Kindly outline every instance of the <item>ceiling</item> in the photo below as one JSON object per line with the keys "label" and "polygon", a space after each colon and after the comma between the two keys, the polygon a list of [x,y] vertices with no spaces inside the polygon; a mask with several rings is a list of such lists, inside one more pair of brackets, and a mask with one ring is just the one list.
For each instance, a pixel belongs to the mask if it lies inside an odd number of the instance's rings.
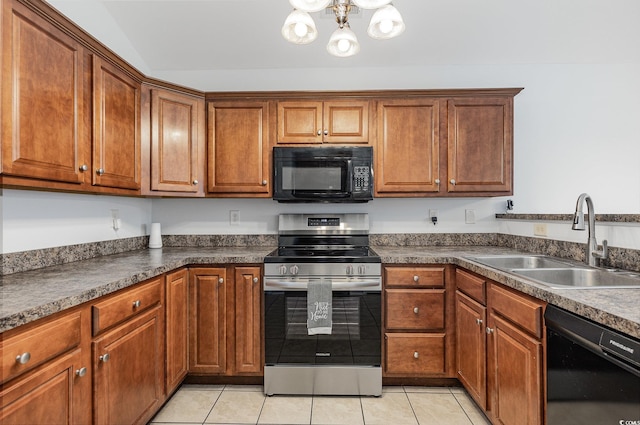
{"label": "ceiling", "polygon": [[132,64],[151,76],[156,72],[177,71],[238,70],[309,68],[359,68],[484,64],[625,63],[640,63],[640,48],[627,40],[640,40],[640,1],[633,0],[393,0],[406,22],[406,31],[397,38],[389,40],[372,40],[365,33],[372,11],[363,11],[361,15],[350,18],[351,26],[361,42],[361,53],[351,58],[336,58],[326,52],[325,45],[336,24],[330,15],[321,17],[324,12],[313,13],[320,35],[311,45],[296,45],[286,42],[280,34],[280,28],[292,8],[287,0],[48,0],[51,4]]}

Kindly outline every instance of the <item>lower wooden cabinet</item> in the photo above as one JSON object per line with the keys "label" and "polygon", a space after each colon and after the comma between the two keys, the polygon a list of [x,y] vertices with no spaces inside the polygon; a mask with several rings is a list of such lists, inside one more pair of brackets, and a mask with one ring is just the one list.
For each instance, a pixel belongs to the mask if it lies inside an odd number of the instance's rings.
{"label": "lower wooden cabinet", "polygon": [[[155,413],[164,401],[164,313],[162,301],[163,297],[164,280],[161,276],[146,283],[126,290],[93,305],[94,332],[95,336],[92,345],[94,389],[93,387],[94,424],[145,424]],[[116,325],[104,331],[98,326],[99,318],[97,312],[101,312],[104,317],[113,317],[113,321]],[[157,293],[159,298],[149,297],[149,293]]]}
{"label": "lower wooden cabinet", "polygon": [[384,304],[384,322],[383,377],[392,378],[449,378],[454,376],[453,317],[453,295],[447,275],[450,271],[448,267],[437,265],[383,266]]}
{"label": "lower wooden cabinet", "polygon": [[188,269],[182,269],[167,274],[165,279],[166,285],[165,315],[166,331],[165,335],[166,345],[166,359],[165,392],[168,396],[178,387],[188,372],[188,300],[189,280]]}
{"label": "lower wooden cabinet", "polygon": [[[544,423],[544,333],[543,316],[545,303],[463,270],[457,269],[456,274],[458,289],[456,299],[456,326],[458,378],[478,404],[487,414],[494,424],[515,425],[539,425]],[[486,308],[484,299],[486,286]]]}
{"label": "lower wooden cabinet", "polygon": [[190,269],[190,354],[189,369],[192,374],[204,375],[259,376],[262,372],[262,357],[261,270],[260,266],[197,268]]}

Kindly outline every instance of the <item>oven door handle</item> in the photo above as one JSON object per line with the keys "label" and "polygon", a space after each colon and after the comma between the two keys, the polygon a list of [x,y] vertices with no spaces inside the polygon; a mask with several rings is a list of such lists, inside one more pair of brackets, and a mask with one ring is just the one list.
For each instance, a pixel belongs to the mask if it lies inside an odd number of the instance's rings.
{"label": "oven door handle", "polygon": [[[341,291],[369,289],[377,290],[381,290],[381,281],[378,279],[373,279],[371,280],[343,281],[337,280],[332,280],[332,290]],[[320,280],[318,279],[311,279],[303,281],[297,281],[295,282],[283,280],[264,278],[264,288],[266,291],[271,290],[285,289],[292,290],[307,290],[309,283],[314,280]]]}

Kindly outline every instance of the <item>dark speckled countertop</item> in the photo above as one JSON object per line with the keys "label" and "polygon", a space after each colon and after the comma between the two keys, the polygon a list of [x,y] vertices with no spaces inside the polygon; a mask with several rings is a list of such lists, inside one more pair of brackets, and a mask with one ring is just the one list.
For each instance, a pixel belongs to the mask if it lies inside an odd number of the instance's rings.
{"label": "dark speckled countertop", "polygon": [[[80,304],[186,265],[197,264],[261,264],[264,258],[275,247],[176,247],[133,251],[3,276],[0,288],[0,332],[5,331],[57,312]],[[475,263],[464,257],[483,254],[507,254],[517,252],[508,248],[477,246],[457,246],[409,247],[373,246],[374,250],[380,255],[383,263],[446,264],[458,265],[527,294],[583,316],[634,337],[640,338],[640,289],[553,289],[526,279]]]}

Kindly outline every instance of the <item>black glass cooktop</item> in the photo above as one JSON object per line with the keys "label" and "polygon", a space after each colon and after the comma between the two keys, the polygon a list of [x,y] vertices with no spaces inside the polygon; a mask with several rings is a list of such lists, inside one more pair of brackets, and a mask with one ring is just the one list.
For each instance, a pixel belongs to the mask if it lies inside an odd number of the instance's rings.
{"label": "black glass cooktop", "polygon": [[336,262],[334,263],[347,262],[380,263],[380,257],[371,249],[367,247],[334,248],[330,247],[326,248],[314,248],[280,247],[265,257],[265,262],[276,262],[280,263],[289,262]]}

